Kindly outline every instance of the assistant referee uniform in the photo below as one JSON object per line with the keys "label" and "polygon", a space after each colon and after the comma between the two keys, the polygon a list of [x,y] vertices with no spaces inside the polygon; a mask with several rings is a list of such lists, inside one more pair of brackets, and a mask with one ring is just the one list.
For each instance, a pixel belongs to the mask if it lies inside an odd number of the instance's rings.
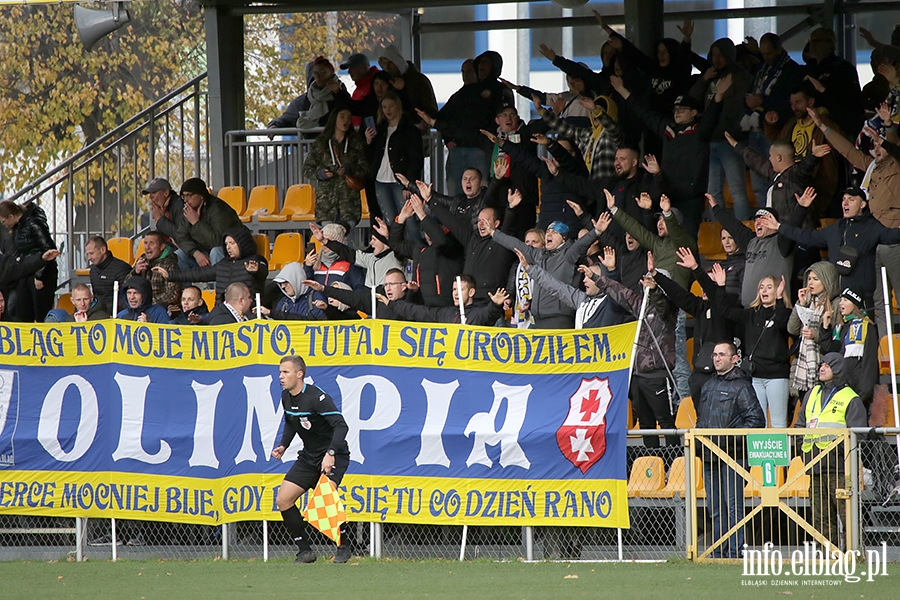
{"label": "assistant referee uniform", "polygon": [[[280,445],[287,449],[297,434],[301,439],[304,447],[298,453],[297,459],[286,475],[284,479],[306,490],[314,489],[322,472],[322,463],[326,453],[334,456],[334,465],[328,477],[338,486],[350,463],[350,454],[346,439],[349,427],[331,397],[317,386],[305,383],[299,395],[293,395],[285,389],[282,394],[285,423]],[[300,554],[311,551],[304,522],[298,510],[294,506],[292,511],[283,511],[285,522],[299,548]],[[344,523],[341,527],[341,549],[349,550],[350,541]]]}

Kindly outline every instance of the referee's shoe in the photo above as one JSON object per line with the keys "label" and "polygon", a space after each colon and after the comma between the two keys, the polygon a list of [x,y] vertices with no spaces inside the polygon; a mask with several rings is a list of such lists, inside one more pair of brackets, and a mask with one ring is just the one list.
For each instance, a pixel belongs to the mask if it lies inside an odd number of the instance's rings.
{"label": "referee's shoe", "polygon": [[334,563],[342,564],[348,562],[351,556],[351,547],[349,543],[343,545],[338,547],[333,560]]}
{"label": "referee's shoe", "polygon": [[316,562],[317,556],[313,550],[308,549],[306,550],[302,550],[297,553],[295,561],[297,563],[305,563],[307,564]]}

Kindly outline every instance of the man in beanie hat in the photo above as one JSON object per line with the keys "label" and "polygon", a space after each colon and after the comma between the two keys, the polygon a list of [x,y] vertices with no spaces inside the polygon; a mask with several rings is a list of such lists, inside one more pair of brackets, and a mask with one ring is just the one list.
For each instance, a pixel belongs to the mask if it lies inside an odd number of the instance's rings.
{"label": "man in beanie hat", "polygon": [[[573,243],[568,242],[569,227],[561,221],[555,221],[549,225],[545,234],[545,244],[544,248],[530,246],[509,234],[496,230],[492,233],[493,239],[508,250],[520,252],[530,265],[535,265],[552,277],[576,289],[582,277],[575,269],[579,260],[610,224],[609,216],[594,221],[594,229]],[[534,318],[534,328],[555,329],[571,329],[575,324],[575,308],[563,302],[549,290],[540,286],[534,286],[531,292],[531,312]]]}
{"label": "man in beanie hat", "polygon": [[176,242],[179,248],[175,254],[179,257],[179,270],[208,266],[217,262],[225,256],[222,241],[227,230],[241,225],[240,218],[231,206],[210,193],[205,182],[199,178],[191,178],[184,182],[181,189],[181,194],[184,199],[184,217],[176,233]]}
{"label": "man in beanie hat", "polygon": [[[803,436],[801,450],[805,464],[828,447],[836,437],[828,432],[816,433],[819,429],[843,429],[851,427],[863,427],[867,425],[866,409],[856,392],[844,381],[850,365],[840,353],[828,352],[823,358],[819,368],[819,383],[811,389],[803,400],[795,427],[815,430]],[[829,450],[826,456],[812,468],[810,496],[812,525],[827,538],[836,549],[840,548],[838,521],[838,501],[835,496],[835,491],[843,473],[843,449],[839,445]]]}
{"label": "man in beanie hat", "polygon": [[844,357],[845,377],[848,385],[857,392],[866,407],[871,404],[875,386],[878,382],[879,374],[878,351],[878,337],[873,322],[866,316],[864,298],[860,289],[848,287],[842,291],[839,306],[840,320],[835,325],[831,342],[828,346],[828,351],[839,353]]}

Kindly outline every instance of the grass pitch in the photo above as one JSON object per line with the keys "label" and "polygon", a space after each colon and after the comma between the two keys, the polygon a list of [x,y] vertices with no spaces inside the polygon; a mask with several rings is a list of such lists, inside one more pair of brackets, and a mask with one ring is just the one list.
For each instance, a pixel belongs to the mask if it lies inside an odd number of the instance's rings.
{"label": "grass pitch", "polygon": [[0,597],[6,600],[46,598],[163,600],[196,599],[321,597],[373,599],[377,598],[482,599],[614,598],[618,600],[737,599],[822,598],[887,598],[896,595],[895,570],[900,577],[900,564],[888,565],[888,576],[876,578],[875,582],[843,583],[832,587],[786,586],[769,579],[764,586],[748,586],[739,566],[681,562],[638,564],[488,562],[417,561],[354,559],[346,565],[336,565],[321,558],[313,565],[300,565],[281,560],[264,563],[260,561],[91,561],[83,563],[51,562],[0,562]]}

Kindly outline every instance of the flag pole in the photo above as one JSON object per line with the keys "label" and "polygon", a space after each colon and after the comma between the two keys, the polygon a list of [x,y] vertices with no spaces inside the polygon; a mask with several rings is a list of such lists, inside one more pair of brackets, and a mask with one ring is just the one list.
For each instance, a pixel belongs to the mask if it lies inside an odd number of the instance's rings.
{"label": "flag pole", "polygon": [[[898,395],[896,371],[896,358],[894,354],[892,312],[890,304],[890,297],[888,287],[888,280],[886,267],[882,266],[881,269],[882,287],[885,315],[885,319],[888,341],[888,351],[890,370],[890,378],[892,389],[892,400],[894,420],[894,428],[900,428],[900,414],[898,414]],[[900,461],[900,432],[897,435],[897,449],[898,461]]]}
{"label": "flag pole", "polygon": [[371,310],[370,319],[376,319],[376,310],[377,303],[375,282],[373,280],[373,285],[371,289]]}
{"label": "flag pole", "polygon": [[464,325],[466,322],[465,311],[463,297],[463,293],[461,287],[461,279],[458,274],[456,277],[456,283],[458,304],[460,315],[460,323]]}
{"label": "flag pole", "polygon": [[261,295],[260,293],[256,293],[255,297],[256,305],[256,317],[259,321],[262,317],[261,310]]}
{"label": "flag pole", "polygon": [[113,295],[112,318],[116,317],[118,313],[119,286],[118,280],[115,280],[114,283]]}

